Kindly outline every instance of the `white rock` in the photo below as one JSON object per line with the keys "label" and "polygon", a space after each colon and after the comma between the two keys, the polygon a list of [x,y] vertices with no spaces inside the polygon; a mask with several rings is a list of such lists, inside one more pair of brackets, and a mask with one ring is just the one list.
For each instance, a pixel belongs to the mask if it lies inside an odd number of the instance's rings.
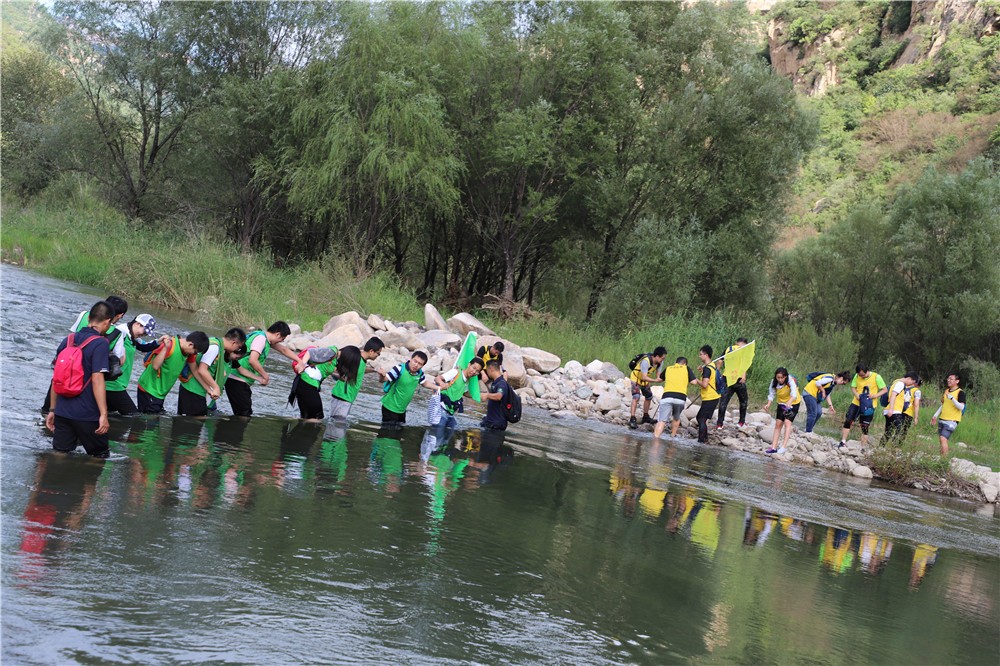
{"label": "white rock", "polygon": [[534,370],[544,374],[551,373],[560,367],[561,363],[561,359],[557,356],[541,349],[530,347],[522,347],[521,351],[525,368],[529,370]]}
{"label": "white rock", "polygon": [[770,425],[763,428],[759,431],[759,437],[761,440],[769,445],[773,441],[774,433],[774,425]]}
{"label": "white rock", "polygon": [[292,335],[285,339],[283,343],[287,348],[293,351],[298,352],[315,345],[315,340],[311,336],[299,334],[300,335]]}
{"label": "white rock", "polygon": [[732,437],[726,437],[721,440],[722,445],[734,448],[740,448],[741,444],[740,440],[736,438]]}
{"label": "white rock", "polygon": [[977,465],[974,477],[978,480],[986,483],[990,483],[993,473],[992,469],[990,467],[983,465]]}
{"label": "white rock", "polygon": [[373,313],[368,316],[366,321],[369,326],[376,332],[386,330],[386,323],[384,319],[377,314]]}
{"label": "white rock", "polygon": [[596,373],[600,372],[603,368],[603,362],[599,360],[595,359],[585,366],[585,370],[590,373]]}
{"label": "white rock", "polygon": [[525,388],[516,389],[515,392],[523,399],[533,399],[536,397],[533,391],[530,387],[523,387]]}
{"label": "white rock", "polygon": [[689,404],[682,412],[682,416],[687,418],[690,421],[694,421],[700,408],[700,405],[693,404]]}
{"label": "white rock", "polygon": [[951,459],[950,463],[950,467],[953,472],[957,474],[972,479],[977,473],[977,466],[971,461],[956,457]]}
{"label": "white rock", "polygon": [[385,345],[391,347],[402,347],[408,350],[413,351],[422,348],[422,344],[419,338],[405,328],[395,328],[382,332],[379,336]]}
{"label": "white rock", "polygon": [[562,419],[571,418],[577,418],[577,415],[573,411],[567,410],[562,410],[551,413],[553,417]]}
{"label": "white rock", "polygon": [[346,324],[330,331],[322,338],[314,343],[315,346],[336,346],[338,349],[350,345],[361,347],[367,339],[366,335],[354,324]]}
{"label": "white rock", "polygon": [[348,325],[355,325],[366,340],[374,334],[372,328],[368,325],[367,320],[363,318],[355,311],[349,311],[333,317],[324,325],[322,332],[324,336],[336,329]]}
{"label": "white rock", "polygon": [[546,388],[545,383],[541,381],[536,380],[532,381],[530,385],[536,397],[543,398],[546,394]]}
{"label": "white rock", "polygon": [[565,363],[564,370],[566,376],[572,379],[578,379],[582,377],[584,373],[584,368],[578,361],[572,360]]}
{"label": "white rock", "polygon": [[747,415],[746,422],[748,424],[760,426],[770,424],[772,418],[767,414],[757,412],[759,413],[751,413]]}
{"label": "white rock", "polygon": [[871,469],[869,467],[861,465],[857,465],[852,469],[851,474],[856,477],[869,479],[873,478],[873,474]]}
{"label": "white rock", "polygon": [[301,327],[297,324],[293,323],[289,323],[290,335],[298,335],[302,333]]}
{"label": "white rock", "polygon": [[463,339],[459,336],[448,331],[434,329],[436,330],[429,330],[417,336],[423,346],[427,348],[444,349],[458,349],[462,346]]}
{"label": "white rock", "polygon": [[542,376],[542,373],[532,368],[526,368],[526,372],[528,376],[533,377],[538,377]]}
{"label": "white rock", "polygon": [[455,315],[446,321],[448,329],[464,337],[468,332],[473,331],[480,335],[496,335],[492,330],[471,314],[463,312]]}
{"label": "white rock", "polygon": [[621,406],[621,397],[614,392],[607,392],[599,395],[595,403],[595,409],[604,412],[609,412]]}
{"label": "white rock", "polygon": [[826,462],[828,458],[828,454],[820,450],[813,450],[810,454],[812,458],[818,465],[822,465]]}
{"label": "white rock", "polygon": [[984,483],[980,483],[979,486],[987,502],[995,502],[1000,492],[1000,488],[991,484]]}
{"label": "white rock", "polygon": [[442,372],[444,365],[444,358],[435,354],[430,356],[428,361],[423,368],[425,372],[433,376]]}
{"label": "white rock", "polygon": [[451,332],[445,320],[435,306],[430,303],[425,304],[424,313],[425,325],[428,330],[441,330]]}

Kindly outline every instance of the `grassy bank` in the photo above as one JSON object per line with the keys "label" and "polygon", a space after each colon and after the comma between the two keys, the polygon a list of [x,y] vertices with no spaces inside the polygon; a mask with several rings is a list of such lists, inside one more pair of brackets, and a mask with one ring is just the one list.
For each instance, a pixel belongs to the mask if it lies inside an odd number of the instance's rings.
{"label": "grassy bank", "polygon": [[[320,329],[329,317],[347,310],[379,314],[395,321],[423,320],[423,305],[393,276],[379,274],[357,278],[335,257],[293,268],[276,268],[266,255],[242,253],[232,244],[131,222],[93,196],[83,185],[64,186],[57,192],[47,194],[27,208],[5,200],[2,210],[3,228],[0,237],[3,260],[43,273],[167,307],[204,311],[204,318],[220,329],[230,325],[264,326],[277,319],[296,322],[307,330]],[[484,321],[507,339],[586,363],[595,358],[610,361],[623,369],[634,354],[663,344],[671,356],[684,355],[695,364],[699,347],[708,343],[720,352],[726,344],[741,335],[758,339],[758,353],[749,377],[752,410],[762,407],[774,368],[785,365],[803,381],[808,372],[817,368],[852,369],[858,350],[847,332],[830,331],[819,334],[804,326],[789,326],[771,335],[751,315],[734,312],[667,313],[651,326],[618,334],[551,317],[502,322],[483,313]],[[953,441],[952,453],[1000,468],[1000,400],[977,403],[973,394],[972,404]],[[908,446],[932,455],[937,449],[937,437],[929,423],[941,391],[928,386],[921,423],[912,429]],[[833,394],[838,416],[822,420],[826,434],[836,435],[835,423],[849,404],[849,392],[842,389]],[[888,380],[901,375],[903,370],[887,364],[879,370]],[[953,445],[960,441],[968,443],[967,450]],[[874,428],[873,437],[880,437],[880,428]]]}

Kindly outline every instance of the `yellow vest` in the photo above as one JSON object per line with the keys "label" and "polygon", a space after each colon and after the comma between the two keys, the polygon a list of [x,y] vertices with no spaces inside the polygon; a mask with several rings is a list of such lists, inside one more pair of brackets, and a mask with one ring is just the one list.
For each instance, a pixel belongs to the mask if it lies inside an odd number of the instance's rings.
{"label": "yellow vest", "polygon": [[[894,414],[901,413],[903,410],[903,406],[908,394],[911,389],[904,385],[904,389],[898,393],[889,406],[891,406]],[[896,384],[902,382],[902,379],[897,379],[889,384],[889,393],[891,393]]]}
{"label": "yellow vest", "polygon": [[[878,391],[877,382],[879,376],[876,372],[871,372],[867,378],[862,378],[858,375],[856,375],[856,381],[854,387],[858,394],[862,394],[865,387],[869,387],[869,393],[873,401],[876,403],[875,396]],[[852,405],[861,406],[856,396],[852,401]]]}
{"label": "yellow vest", "polygon": [[943,395],[942,400],[942,409],[940,415],[941,420],[953,421],[958,422],[962,420],[962,411],[955,407],[950,398],[957,398],[961,388],[956,388],[954,391],[946,390]]}
{"label": "yellow vest", "polygon": [[675,364],[666,368],[664,375],[664,393],[678,393],[686,395],[689,384],[689,368],[687,365]]}
{"label": "yellow vest", "polygon": [[[716,369],[714,365],[705,366],[711,370],[710,376],[708,380],[708,386],[700,389],[700,394],[702,401],[711,401],[719,399],[722,396],[717,392],[716,377]],[[703,367],[699,379],[703,379],[704,368]]]}
{"label": "yellow vest", "polygon": [[[778,386],[776,389],[776,399],[779,404],[788,404],[791,399],[791,384],[790,386],[791,377],[789,377],[788,383],[782,386]],[[789,404],[793,405],[800,404],[801,400],[801,393],[799,392],[795,399]]]}
{"label": "yellow vest", "polygon": [[[631,381],[641,386],[645,386],[649,384],[649,379],[655,379],[657,378],[660,366],[659,364],[654,364],[651,355],[644,358],[640,358],[632,372],[630,377]],[[643,360],[648,360],[650,367],[647,375],[643,376],[641,373],[641,364]]]}
{"label": "yellow vest", "polygon": [[903,413],[912,417],[915,417],[915,407],[920,399],[921,391],[915,384],[911,389],[911,394],[909,403]]}
{"label": "yellow vest", "polygon": [[835,385],[835,376],[831,373],[825,373],[815,377],[807,383],[804,389],[805,392],[818,399],[819,388],[817,381],[821,379],[832,378],[834,379],[834,384],[827,385],[826,389],[827,396]]}

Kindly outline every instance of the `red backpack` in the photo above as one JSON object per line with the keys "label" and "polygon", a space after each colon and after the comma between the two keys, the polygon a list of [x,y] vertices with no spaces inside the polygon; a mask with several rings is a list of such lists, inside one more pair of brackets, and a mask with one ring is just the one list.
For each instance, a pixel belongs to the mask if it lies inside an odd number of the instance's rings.
{"label": "red backpack", "polygon": [[56,356],[52,383],[55,393],[60,396],[72,398],[80,395],[91,378],[85,375],[83,364],[83,349],[93,340],[102,337],[98,335],[92,336],[77,347],[74,343],[75,334],[70,334],[67,339],[66,347]]}

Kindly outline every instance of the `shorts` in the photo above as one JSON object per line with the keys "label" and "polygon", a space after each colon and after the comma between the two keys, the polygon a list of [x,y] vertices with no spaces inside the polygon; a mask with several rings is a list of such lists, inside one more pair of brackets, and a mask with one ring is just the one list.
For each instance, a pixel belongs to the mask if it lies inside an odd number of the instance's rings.
{"label": "shorts", "polygon": [[124,391],[106,391],[106,400],[107,408],[109,413],[116,412],[122,415],[131,415],[137,413],[137,408],[128,393]]}
{"label": "shorts", "polygon": [[330,414],[330,419],[346,419],[351,411],[352,403],[333,396],[331,401]]}
{"label": "shorts", "polygon": [[200,395],[188,390],[181,385],[178,394],[178,415],[195,416],[207,416],[208,412],[206,396]]}
{"label": "shorts", "polygon": [[300,411],[300,418],[305,419],[323,419],[324,413],[321,395],[319,389],[301,380],[297,382],[295,398],[297,405]]}
{"label": "shorts", "polygon": [[785,409],[782,405],[778,405],[775,418],[776,421],[786,421],[790,423],[793,422],[799,411],[801,403],[793,405],[790,409]]}
{"label": "shorts", "polygon": [[81,444],[89,455],[106,459],[110,455],[109,440],[107,433],[100,435],[95,433],[99,425],[99,421],[81,421],[70,419],[56,415],[52,448],[57,451],[72,452]]}
{"label": "shorts", "polygon": [[231,377],[227,379],[225,386],[225,393],[235,416],[252,416],[253,412],[252,407],[252,394],[250,385],[244,382]]}
{"label": "shorts", "polygon": [[381,407],[382,414],[382,422],[385,424],[396,424],[401,425],[405,424],[406,418],[405,412],[401,414],[390,410],[383,406]]}
{"label": "shorts", "polygon": [[863,434],[867,435],[874,417],[874,413],[868,416],[861,416],[861,409],[859,405],[851,404],[848,408],[843,426],[846,430],[851,428],[855,420],[858,420]]}
{"label": "shorts", "polygon": [[648,400],[652,400],[652,392],[650,386],[642,386],[632,381],[631,388],[631,394],[633,399],[637,399],[640,395]]}
{"label": "shorts", "polygon": [[666,398],[660,401],[657,420],[661,422],[665,422],[669,420],[675,421],[679,420],[686,401],[676,398]]}
{"label": "shorts", "polygon": [[939,436],[943,437],[948,441],[957,427],[958,423],[959,422],[946,420],[938,420],[938,432]]}
{"label": "shorts", "polygon": [[144,414],[159,414],[164,413],[164,400],[157,398],[146,392],[140,389],[137,393],[138,410]]}

